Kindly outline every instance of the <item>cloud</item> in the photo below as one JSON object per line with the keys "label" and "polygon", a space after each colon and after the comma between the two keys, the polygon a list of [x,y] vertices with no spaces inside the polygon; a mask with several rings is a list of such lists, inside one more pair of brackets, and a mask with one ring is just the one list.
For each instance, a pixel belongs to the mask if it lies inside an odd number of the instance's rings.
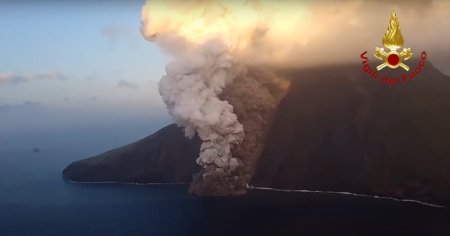
{"label": "cloud", "polygon": [[14,73],[0,73],[0,85],[8,84],[17,85],[17,84],[29,82],[41,80],[52,80],[59,81],[64,80],[66,79],[64,75],[59,71],[52,71],[50,72],[25,75],[21,75]]}
{"label": "cloud", "polygon": [[336,64],[356,61],[361,52],[367,50],[373,53],[375,47],[382,46],[382,38],[387,28],[390,16],[393,10],[397,11],[402,32],[405,39],[404,47],[411,47],[415,56],[419,56],[421,51],[426,51],[432,58],[441,57],[450,60],[450,54],[445,54],[444,49],[448,48],[450,35],[449,27],[450,15],[450,1],[404,1],[289,1],[228,1],[224,0],[210,1],[177,1],[147,1],[141,16],[142,24],[141,31],[148,40],[155,40],[170,53],[182,53],[189,50],[193,44],[197,45],[205,42],[213,37],[222,39],[233,51],[233,55],[249,64],[262,64],[305,67],[324,64]]}
{"label": "cloud", "polygon": [[37,109],[42,108],[42,104],[38,102],[28,101],[15,105],[8,105],[6,104],[0,105],[0,113],[15,111],[24,111],[33,110]]}
{"label": "cloud", "polygon": [[121,89],[122,88],[137,89],[139,87],[138,85],[124,80],[120,80],[118,83],[118,85]]}
{"label": "cloud", "polygon": [[87,76],[86,75],[85,79],[91,81],[96,79],[97,78],[97,74],[91,74]]}
{"label": "cloud", "polygon": [[131,30],[128,28],[123,26],[113,25],[106,25],[108,26],[104,26],[101,30],[101,34],[110,40],[110,41],[115,42],[122,38],[129,39],[131,39],[133,34],[132,30]]}

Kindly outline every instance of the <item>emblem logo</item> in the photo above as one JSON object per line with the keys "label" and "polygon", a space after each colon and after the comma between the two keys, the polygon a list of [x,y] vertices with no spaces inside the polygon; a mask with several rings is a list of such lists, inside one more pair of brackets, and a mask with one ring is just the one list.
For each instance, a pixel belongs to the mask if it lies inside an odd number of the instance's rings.
{"label": "emblem logo", "polygon": [[403,62],[406,61],[412,57],[413,53],[411,52],[411,48],[403,48],[404,43],[404,39],[400,29],[400,25],[395,11],[393,11],[390,18],[387,31],[385,33],[382,39],[383,47],[376,47],[375,50],[374,57],[384,62],[380,64],[374,70],[369,63],[369,59],[366,55],[367,51],[363,52],[360,56],[362,60],[362,71],[370,75],[373,79],[378,80],[381,76],[380,82],[388,85],[403,84],[415,79],[425,66],[427,54],[424,50],[420,55],[420,58],[417,66],[412,71],[402,75],[392,74],[388,72],[381,74],[380,70],[384,69],[386,67],[393,69],[400,67],[406,71],[410,71],[410,67]]}
{"label": "emblem logo", "polygon": [[412,57],[411,48],[404,48],[400,53],[396,51],[402,48],[404,43],[404,39],[401,33],[400,26],[398,21],[396,12],[394,10],[390,18],[388,28],[382,40],[382,42],[385,48],[389,49],[388,53],[382,48],[376,47],[374,57],[385,62],[377,66],[378,71],[386,67],[386,66],[393,69],[400,67],[407,71],[410,69],[407,65],[402,62],[405,61]]}

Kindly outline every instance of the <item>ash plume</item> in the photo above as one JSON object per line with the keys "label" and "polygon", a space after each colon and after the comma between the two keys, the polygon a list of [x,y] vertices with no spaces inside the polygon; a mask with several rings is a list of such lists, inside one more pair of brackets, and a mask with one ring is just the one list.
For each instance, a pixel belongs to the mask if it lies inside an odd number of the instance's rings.
{"label": "ash plume", "polygon": [[[416,23],[417,10],[413,7],[418,2],[413,2],[402,8],[394,3],[386,2],[380,7],[376,3],[355,1],[307,3],[303,1],[227,1],[223,0],[211,1],[192,0],[184,1],[146,1],[142,10],[141,19],[141,32],[146,39],[155,43],[174,58],[167,66],[166,73],[161,79],[159,91],[172,117],[179,126],[183,127],[187,138],[197,134],[203,142],[197,162],[203,170],[195,177],[190,189],[191,193],[202,195],[225,195],[242,193],[253,174],[255,164],[261,151],[266,131],[279,102],[289,87],[289,83],[280,76],[274,68],[291,67],[305,67],[320,64],[340,63],[357,59],[361,51],[380,45],[380,40],[385,31],[385,22],[394,6],[400,15],[403,29],[409,29],[408,21]],[[449,19],[450,14],[432,15],[430,11],[443,11],[450,8],[450,3],[432,1],[423,8],[425,17],[419,22],[431,22],[430,18]],[[423,42],[424,31],[430,33],[429,28],[406,35],[406,41],[413,33],[420,39],[407,45],[420,47]],[[438,48],[444,41],[435,42]],[[354,32],[349,34],[342,32]]]}
{"label": "ash plume", "polygon": [[233,110],[233,106],[226,101],[218,98],[226,85],[232,83],[236,75],[233,69],[233,61],[226,48],[220,41],[213,40],[190,50],[186,54],[180,55],[166,67],[166,75],[161,78],[159,91],[176,123],[184,128],[186,136],[193,137],[196,132],[203,142],[197,162],[203,169],[202,174],[198,179],[205,182],[202,192],[213,192],[209,188],[219,181],[226,183],[229,187],[220,191],[220,194],[227,194],[236,190],[237,186],[243,185],[236,179],[229,179],[230,176],[236,176],[234,173],[240,164],[238,159],[233,156],[231,150],[233,146],[238,144],[244,139],[244,129]]}
{"label": "ash plume", "polygon": [[[262,149],[264,134],[279,100],[287,89],[287,82],[282,82],[275,74],[257,67],[249,67],[241,53],[243,41],[228,41],[214,33],[209,33],[203,38],[198,40],[173,30],[161,31],[153,31],[151,19],[145,14],[147,4],[143,11],[143,19],[142,32],[147,39],[155,42],[175,58],[166,67],[166,74],[161,79],[159,89],[161,95],[171,115],[176,123],[183,128],[187,137],[193,137],[196,133],[202,141],[200,152],[197,162],[202,168],[201,172],[195,177],[190,189],[191,193],[202,195],[225,195],[243,193],[253,173],[253,167]],[[257,32],[258,26],[252,32]],[[217,10],[213,7],[212,11]]]}

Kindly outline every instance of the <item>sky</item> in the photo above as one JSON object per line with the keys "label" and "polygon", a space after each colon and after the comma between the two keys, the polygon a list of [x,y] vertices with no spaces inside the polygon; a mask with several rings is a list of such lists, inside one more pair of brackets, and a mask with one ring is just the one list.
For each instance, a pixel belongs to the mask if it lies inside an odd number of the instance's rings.
{"label": "sky", "polygon": [[93,124],[119,120],[168,120],[165,107],[158,93],[158,81],[164,72],[165,65],[169,59],[159,48],[144,39],[139,31],[140,23],[140,13],[145,1],[80,1],[75,4],[71,1],[0,1],[0,136],[8,134],[18,133],[21,129],[28,131],[34,127],[48,128],[54,126]]}
{"label": "sky", "polygon": [[129,1],[125,3],[117,1],[74,4],[68,3],[29,1],[16,3],[10,2],[0,2],[0,53],[0,76],[10,78],[0,83],[0,105],[17,105],[27,102],[36,102],[48,107],[62,109],[81,109],[98,104],[108,108],[114,107],[118,104],[136,109],[162,106],[157,89],[157,82],[164,71],[168,58],[154,45],[144,40],[140,33],[140,11],[144,1]]}

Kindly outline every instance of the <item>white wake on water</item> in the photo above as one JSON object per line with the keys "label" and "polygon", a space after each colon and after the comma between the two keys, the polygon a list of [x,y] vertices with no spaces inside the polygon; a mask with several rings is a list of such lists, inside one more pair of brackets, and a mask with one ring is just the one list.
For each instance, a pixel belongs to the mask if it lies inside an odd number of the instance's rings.
{"label": "white wake on water", "polygon": [[[401,202],[411,202],[430,207],[441,208],[446,208],[446,206],[439,205],[410,199],[403,199],[373,195],[353,193],[349,192],[328,191],[310,190],[295,190],[283,189],[264,187],[258,187],[250,185],[247,185],[246,188],[256,190],[274,191],[281,192],[289,192],[312,193],[329,194],[348,195],[369,198],[382,199],[391,200]],[[133,185],[186,185],[186,183],[141,183],[119,182],[112,181],[96,182],[84,182],[69,180],[65,180],[72,183],[81,184],[110,184]]]}
{"label": "white wake on water", "polygon": [[282,189],[263,187],[258,187],[248,185],[246,189],[265,190],[281,192],[291,192],[312,193],[317,193],[330,194],[349,195],[353,196],[371,198],[380,199],[384,199],[402,202],[412,202],[431,207],[442,208],[447,208],[444,206],[430,203],[418,201],[419,200],[405,199],[401,199],[390,197],[378,196],[376,195],[360,194],[348,192],[329,191],[307,190],[294,190]]}

